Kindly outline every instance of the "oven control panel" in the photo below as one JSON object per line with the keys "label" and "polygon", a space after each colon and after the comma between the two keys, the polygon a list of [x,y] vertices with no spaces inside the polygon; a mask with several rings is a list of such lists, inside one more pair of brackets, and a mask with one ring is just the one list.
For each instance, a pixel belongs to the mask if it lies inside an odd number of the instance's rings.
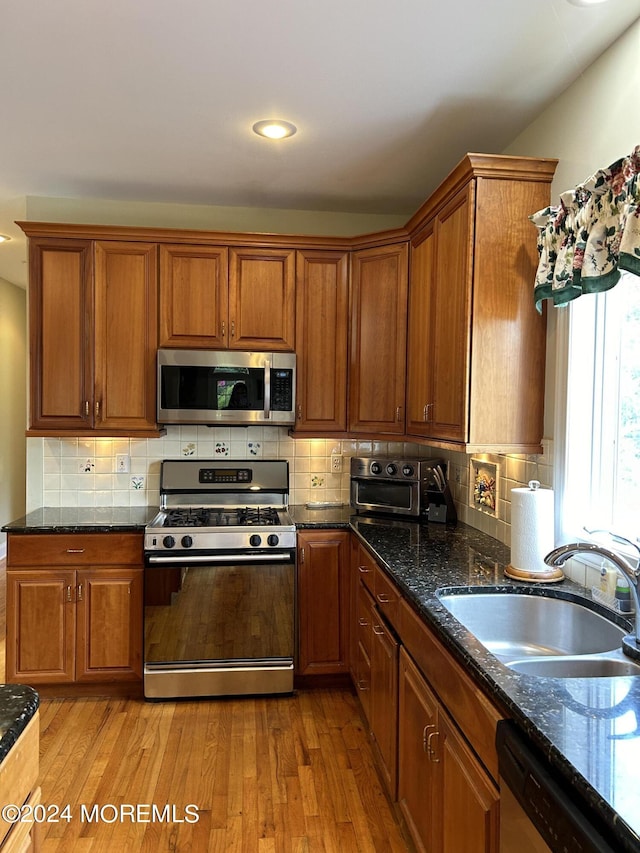
{"label": "oven control panel", "polygon": [[199,468],[199,482],[203,484],[220,484],[224,483],[237,484],[247,484],[252,482],[252,471],[247,468],[239,468],[235,469],[223,468]]}

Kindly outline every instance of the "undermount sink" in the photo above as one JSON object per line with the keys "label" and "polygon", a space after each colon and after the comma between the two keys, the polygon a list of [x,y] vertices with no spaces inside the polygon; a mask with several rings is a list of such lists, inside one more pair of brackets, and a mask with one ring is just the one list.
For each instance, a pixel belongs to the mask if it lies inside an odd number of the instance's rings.
{"label": "undermount sink", "polygon": [[544,677],[570,678],[607,677],[622,675],[640,675],[640,666],[624,656],[620,650],[622,639],[628,631],[586,606],[569,600],[532,594],[506,593],[461,593],[439,595],[440,602],[483,646],[507,666],[520,673]]}
{"label": "undermount sink", "polygon": [[540,677],[573,678],[607,677],[624,676],[635,676],[640,675],[640,665],[629,659],[625,659],[620,652],[618,656],[572,657],[556,656],[541,658],[533,658],[517,661],[513,661],[508,664],[510,668],[523,674],[532,675]]}

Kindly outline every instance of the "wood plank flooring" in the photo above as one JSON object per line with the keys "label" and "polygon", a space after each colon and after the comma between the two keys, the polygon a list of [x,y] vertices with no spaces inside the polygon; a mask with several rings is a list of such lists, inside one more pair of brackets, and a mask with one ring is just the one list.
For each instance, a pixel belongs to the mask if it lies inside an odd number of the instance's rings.
{"label": "wood plank flooring", "polygon": [[[69,806],[73,819],[45,826],[43,851],[90,851],[94,853],[146,851],[219,851],[223,853],[299,853],[303,851],[404,853],[408,850],[378,777],[353,694],[346,689],[300,691],[294,696],[157,703],[120,699],[44,700],[41,705],[41,798],[46,805]],[[152,805],[161,813],[167,807],[176,820],[153,820]],[[103,819],[89,821],[94,805]],[[143,806],[140,823],[131,807]],[[197,822],[186,821],[197,814]]]}
{"label": "wood plank flooring", "polygon": [[[294,696],[152,703],[141,700],[98,698],[41,700],[40,781],[43,803],[49,807],[68,808],[70,818],[43,824],[41,853],[164,853],[364,853],[407,853],[407,847],[375,769],[371,749],[353,694],[347,689],[299,690]],[[4,640],[4,567],[0,561],[0,636]],[[3,645],[0,666],[5,667]]]}

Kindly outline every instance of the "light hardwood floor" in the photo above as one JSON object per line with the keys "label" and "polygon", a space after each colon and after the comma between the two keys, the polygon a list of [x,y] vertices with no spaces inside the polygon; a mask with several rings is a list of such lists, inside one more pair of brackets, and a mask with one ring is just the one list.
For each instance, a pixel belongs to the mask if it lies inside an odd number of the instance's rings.
{"label": "light hardwood floor", "polygon": [[[153,703],[140,700],[98,698],[41,700],[40,781],[43,801],[52,816],[54,807],[71,817],[43,825],[41,853],[123,853],[175,851],[182,853],[298,853],[305,851],[336,853],[407,853],[407,847],[374,767],[372,753],[353,694],[347,689],[297,691],[295,696]],[[0,563],[0,636],[4,637],[4,568]],[[197,822],[187,822],[197,813]]]}

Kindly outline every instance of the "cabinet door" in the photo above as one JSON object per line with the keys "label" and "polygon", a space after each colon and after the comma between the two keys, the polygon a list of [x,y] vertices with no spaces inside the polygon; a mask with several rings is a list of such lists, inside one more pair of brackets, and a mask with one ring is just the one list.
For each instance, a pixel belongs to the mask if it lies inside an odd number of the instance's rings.
{"label": "cabinet door", "polygon": [[439,829],[437,817],[441,800],[437,766],[434,762],[433,743],[437,735],[438,721],[437,700],[405,651],[401,648],[400,656],[399,689],[398,797],[398,802],[417,850],[429,853],[438,849]]}
{"label": "cabinet door", "polygon": [[94,407],[94,426],[101,429],[134,430],[155,429],[156,415],[157,285],[157,249],[156,245],[118,242],[97,242],[95,246],[95,327],[96,393]]}
{"label": "cabinet door", "polygon": [[457,729],[443,712],[439,714],[440,745],[439,757],[442,765],[442,853],[499,853],[499,792],[487,775]]}
{"label": "cabinet door", "polygon": [[159,347],[205,348],[222,348],[227,346],[228,316],[228,251],[226,247],[217,247],[182,245],[160,245],[159,323]]}
{"label": "cabinet door", "polygon": [[435,241],[435,223],[433,220],[420,236],[420,242],[411,247],[411,267],[409,291],[407,357],[407,401],[406,424],[407,433],[411,435],[424,436],[429,434],[429,420],[433,407],[432,373],[433,369],[430,352],[432,315],[431,304],[434,283]]}
{"label": "cabinet door", "polygon": [[323,674],[338,674],[348,671],[348,607],[349,533],[345,531],[299,531],[298,536],[298,587],[299,643],[298,672],[302,675]]}
{"label": "cabinet door", "polygon": [[350,426],[353,431],[372,433],[404,434],[404,425],[408,259],[408,246],[403,244],[355,252],[352,257],[352,272],[350,374]]}
{"label": "cabinet door", "polygon": [[381,770],[391,798],[395,800],[397,788],[397,735],[398,713],[398,660],[399,644],[374,607],[372,611],[371,688],[370,725],[374,748],[377,753]]}
{"label": "cabinet door", "polygon": [[93,386],[92,329],[93,307],[92,294],[93,258],[90,240],[56,240],[51,238],[30,240],[29,324],[30,328],[30,428],[35,430],[70,429],[85,429],[91,427],[93,415]]}
{"label": "cabinet door", "polygon": [[433,438],[466,441],[468,432],[470,325],[472,282],[472,255],[474,196],[472,182],[457,194],[438,216],[436,226],[435,269],[431,305],[429,364],[432,391],[426,436]]}
{"label": "cabinet door", "polygon": [[142,671],[142,569],[110,569],[92,568],[78,570],[76,595],[77,603],[77,658],[76,677],[78,681],[118,681],[141,678]]}
{"label": "cabinet door", "polygon": [[235,248],[230,250],[229,284],[229,347],[233,349],[254,349],[260,351],[293,351],[295,347],[295,254],[293,250]]}
{"label": "cabinet door", "polygon": [[297,252],[296,269],[296,305],[297,319],[296,328],[297,370],[297,410],[296,431],[332,432],[347,430],[347,353],[348,331],[348,254],[342,252],[316,251]]}
{"label": "cabinet door", "polygon": [[73,682],[75,674],[75,572],[71,570],[31,570],[27,571],[7,571],[7,610],[6,681],[32,684]]}

